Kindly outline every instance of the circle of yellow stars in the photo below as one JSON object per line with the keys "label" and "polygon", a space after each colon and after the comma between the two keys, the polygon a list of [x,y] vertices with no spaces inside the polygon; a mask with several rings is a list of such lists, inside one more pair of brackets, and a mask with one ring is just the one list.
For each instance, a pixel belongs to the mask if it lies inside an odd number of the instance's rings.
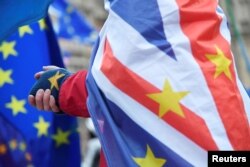
{"label": "circle of yellow stars", "polygon": [[[39,115],[38,121],[33,123],[34,128],[38,129],[37,130],[37,135],[39,138],[42,137],[50,137],[55,141],[56,147],[57,147],[61,146],[65,144],[69,144],[69,136],[73,133],[70,131],[64,131],[60,128],[57,129],[56,133],[50,136],[49,135],[49,127],[51,126],[50,122],[44,119],[44,117],[40,116]],[[26,100],[22,99],[20,99],[16,96],[12,95],[9,102],[5,103],[6,108],[11,110],[13,116],[16,116],[20,114],[27,114],[27,111],[25,107],[26,103]],[[11,57],[17,57],[18,53],[16,49],[17,45],[17,41],[3,41],[0,45],[0,52],[3,56],[3,60],[7,61],[6,60]],[[18,143],[17,144],[17,140],[14,139],[9,142],[8,146],[5,145],[0,143],[0,155],[6,154],[6,153],[8,149],[13,150],[18,149],[22,151],[25,151],[27,146],[24,142]],[[13,70],[11,69],[4,69],[0,67],[0,88],[4,87],[7,84],[14,84],[14,80],[12,78]],[[30,35],[34,34],[33,30],[32,29],[29,25],[24,25],[26,26],[19,27],[18,32],[20,38],[22,38],[26,36],[26,35]],[[59,89],[58,85],[57,80],[65,75],[66,74],[61,74],[57,73],[57,74],[49,79],[51,83],[51,89],[55,88],[54,87],[58,90]],[[48,28],[44,19],[40,19],[38,23],[40,30],[44,30]],[[26,153],[25,156],[27,160],[31,161],[32,159],[31,155],[28,153]]]}

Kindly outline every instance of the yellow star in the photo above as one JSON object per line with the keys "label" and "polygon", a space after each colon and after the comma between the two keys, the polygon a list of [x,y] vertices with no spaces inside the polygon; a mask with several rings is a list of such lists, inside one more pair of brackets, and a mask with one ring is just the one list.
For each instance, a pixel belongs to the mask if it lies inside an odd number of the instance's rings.
{"label": "yellow star", "polygon": [[6,103],[6,108],[7,108],[11,109],[14,116],[15,116],[19,113],[26,113],[26,108],[25,110],[24,106],[26,102],[25,100],[17,100],[15,96],[13,96],[11,97],[11,101],[10,103]]}
{"label": "yellow star", "polygon": [[32,161],[32,157],[30,153],[26,152],[25,155],[25,159],[30,162]]}
{"label": "yellow star", "polygon": [[133,158],[133,159],[136,163],[138,165],[141,167],[161,167],[166,163],[166,159],[160,158],[156,158],[151,149],[147,144],[147,150],[146,154],[144,158]]}
{"label": "yellow star", "polygon": [[25,151],[27,146],[26,145],[24,142],[20,142],[19,147],[19,148],[21,151]]}
{"label": "yellow star", "polygon": [[59,90],[58,84],[57,80],[58,82],[58,78],[59,79],[65,75],[66,74],[59,74],[59,71],[57,71],[57,73],[53,76],[48,79],[50,81],[51,85],[50,89],[52,90],[54,87],[58,90]]}
{"label": "yellow star", "polygon": [[219,48],[216,45],[215,47],[217,52],[218,53],[214,55],[212,54],[207,54],[206,56],[214,65],[215,63],[216,68],[216,72],[215,73],[214,78],[216,78],[223,73],[231,80],[232,80],[232,78],[230,70],[230,66],[232,63],[232,61],[224,55],[223,51]]}
{"label": "yellow star", "polygon": [[0,52],[2,52],[4,60],[5,60],[9,57],[8,56],[12,55],[13,56],[17,56],[17,53],[15,49],[14,48],[16,44],[16,42],[14,41],[12,42],[2,42],[2,44],[0,46]]}
{"label": "yellow star", "polygon": [[1,87],[6,83],[13,84],[13,81],[10,76],[12,74],[12,70],[9,70],[5,71],[0,68],[0,87]]}
{"label": "yellow star", "polygon": [[174,92],[169,82],[167,81],[165,81],[164,87],[162,92],[158,93],[156,93],[148,94],[148,97],[160,104],[159,111],[159,116],[162,117],[168,112],[171,111],[182,117],[185,117],[180,105],[180,100],[190,92]]}
{"label": "yellow star", "polygon": [[47,136],[48,134],[48,129],[50,125],[50,123],[45,121],[43,117],[41,116],[39,116],[39,121],[36,123],[34,123],[34,127],[36,127],[38,131],[38,137],[41,137],[42,135]]}
{"label": "yellow star", "polygon": [[5,144],[0,144],[0,155],[2,155],[6,153],[7,152],[7,148]]}
{"label": "yellow star", "polygon": [[17,147],[17,141],[14,139],[9,142],[9,147],[13,150],[15,150]]}
{"label": "yellow star", "polygon": [[39,23],[40,30],[44,30],[48,28],[47,27],[46,23],[44,19],[40,19],[38,23]]}
{"label": "yellow star", "polygon": [[70,131],[67,131],[63,132],[59,127],[57,130],[57,134],[52,136],[52,139],[54,139],[56,143],[56,147],[58,147],[63,144],[69,144],[68,138],[70,134]]}
{"label": "yellow star", "polygon": [[33,32],[29,25],[24,25],[26,26],[19,27],[18,32],[19,30],[19,36],[22,37],[27,33],[28,34],[33,34]]}

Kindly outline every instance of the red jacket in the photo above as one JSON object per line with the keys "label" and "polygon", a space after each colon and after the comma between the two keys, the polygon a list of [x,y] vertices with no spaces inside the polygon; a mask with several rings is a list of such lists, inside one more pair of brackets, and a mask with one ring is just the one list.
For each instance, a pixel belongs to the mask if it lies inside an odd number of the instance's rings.
{"label": "red jacket", "polygon": [[[88,94],[87,92],[85,80],[86,81],[87,70],[81,70],[67,78],[62,85],[60,89],[59,96],[59,101],[60,109],[66,113],[72,116],[88,117],[90,116],[87,107],[86,102]],[[100,167],[105,167],[107,166],[105,160],[103,153],[104,152],[101,152],[100,161]]]}

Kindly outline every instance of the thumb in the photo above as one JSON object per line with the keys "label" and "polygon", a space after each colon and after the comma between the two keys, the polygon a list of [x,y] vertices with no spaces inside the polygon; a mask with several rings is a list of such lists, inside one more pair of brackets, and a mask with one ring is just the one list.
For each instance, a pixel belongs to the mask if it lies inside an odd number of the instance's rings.
{"label": "thumb", "polygon": [[59,67],[50,65],[51,66],[43,66],[43,71],[40,71],[38,72],[34,75],[35,79],[39,79],[44,72],[47,71],[57,69],[59,69]]}
{"label": "thumb", "polygon": [[43,70],[46,71],[50,70],[59,69],[59,67],[51,65],[47,66],[43,66]]}

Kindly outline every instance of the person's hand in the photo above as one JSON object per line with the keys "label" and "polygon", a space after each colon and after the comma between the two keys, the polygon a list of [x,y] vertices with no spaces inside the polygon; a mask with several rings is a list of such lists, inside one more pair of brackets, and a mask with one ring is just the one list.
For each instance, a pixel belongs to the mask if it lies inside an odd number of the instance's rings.
{"label": "person's hand", "polygon": [[28,100],[31,105],[35,107],[39,110],[44,110],[49,111],[58,112],[60,111],[58,106],[56,105],[56,101],[54,97],[51,94],[51,93],[50,89],[46,89],[45,92],[43,89],[39,89],[36,94],[35,96],[31,95],[28,96]]}
{"label": "person's hand", "polygon": [[43,71],[40,71],[38,72],[34,75],[35,79],[39,79],[43,73],[44,74],[46,71],[58,69],[60,68],[56,66],[43,66]]}
{"label": "person's hand", "polygon": [[[44,110],[48,111],[59,112],[60,110],[56,103],[55,97],[51,95],[51,91],[50,89],[46,89],[45,91],[42,89],[38,89],[38,90],[35,95],[30,95],[28,96],[28,100],[31,105],[35,107],[39,110]],[[43,69],[43,71],[37,72],[34,76],[37,80],[47,71],[52,70],[59,69],[59,67],[55,66],[44,66]]]}

